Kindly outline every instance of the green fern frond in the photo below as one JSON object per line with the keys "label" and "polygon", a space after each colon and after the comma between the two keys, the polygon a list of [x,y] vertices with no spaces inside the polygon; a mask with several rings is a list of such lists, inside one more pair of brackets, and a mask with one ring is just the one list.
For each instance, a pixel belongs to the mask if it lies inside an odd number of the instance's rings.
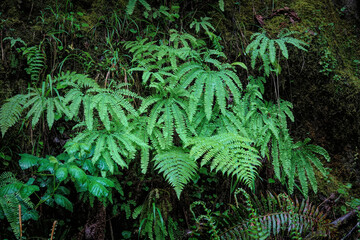
{"label": "green fern frond", "polygon": [[195,159],[201,159],[201,167],[211,162],[210,166],[211,170],[219,171],[227,175],[235,176],[249,187],[252,188],[257,175],[257,169],[261,164],[257,150],[251,146],[252,141],[235,134],[229,134],[221,134],[205,138],[196,138],[191,141],[192,146],[190,153]]}
{"label": "green fern frond", "polygon": [[25,221],[32,219],[37,220],[38,216],[37,212],[34,209],[34,205],[31,201],[29,197],[32,193],[40,189],[36,186],[27,185],[16,179],[13,173],[9,172],[3,172],[0,176],[0,211],[3,211],[6,218],[10,224],[12,230],[17,239],[20,235],[19,220],[19,204],[22,209],[22,220]]}
{"label": "green fern frond", "polygon": [[45,63],[45,53],[42,51],[41,46],[34,46],[30,47],[26,47],[22,54],[26,56],[29,67],[25,69],[30,76],[33,83],[35,83],[40,80],[40,74],[43,69],[44,69]]}
{"label": "green fern frond", "polygon": [[69,87],[81,89],[82,88],[99,88],[99,86],[94,79],[90,78],[86,75],[84,74],[80,74],[75,72],[71,72],[67,71],[68,72],[62,72],[57,75],[54,79],[54,81],[58,82],[60,87],[65,87],[69,86]]}
{"label": "green fern frond", "polygon": [[135,6],[137,2],[138,1],[144,6],[147,11],[150,11],[151,9],[150,5],[144,0],[129,0],[129,1],[126,7],[126,12],[128,15],[132,15],[133,12],[135,8]]}
{"label": "green fern frond", "polygon": [[[314,169],[313,168],[313,164],[325,177],[328,173],[319,159],[316,155],[317,154],[324,157],[328,161],[330,161],[330,158],[326,150],[318,146],[313,145],[308,143],[311,139],[307,139],[303,142],[299,142],[294,145],[292,149],[292,155],[291,157],[293,166],[292,167],[292,172],[298,173],[298,175],[304,196],[307,197],[308,195],[308,183],[309,181],[312,188],[315,193],[317,192],[317,181],[315,175]],[[294,181],[295,175],[288,174],[289,182],[289,186],[290,193],[293,192]]]}
{"label": "green fern frond", "polygon": [[129,0],[129,1],[126,7],[126,12],[128,15],[132,15],[133,11],[134,11],[137,0]]}
{"label": "green fern frond", "polygon": [[[174,48],[179,49],[177,48],[183,47],[187,49],[188,48],[194,48],[198,47],[202,45],[202,42],[195,38],[195,37],[188,33],[181,33],[174,29],[170,29],[169,31],[170,35],[169,41],[174,43]],[[181,42],[181,46],[180,44]]]}
{"label": "green fern frond", "polygon": [[6,132],[6,131],[18,121],[21,115],[24,108],[23,107],[27,100],[28,96],[26,95],[19,94],[15,96],[5,101],[7,102],[1,106],[0,111],[0,126],[3,138]]}
{"label": "green fern frond", "polygon": [[197,168],[196,161],[187,153],[181,148],[174,148],[165,152],[161,152],[156,155],[153,160],[155,163],[155,169],[158,169],[160,173],[163,173],[166,180],[173,186],[179,200],[181,193],[184,187],[192,178],[196,172]]}
{"label": "green fern frond", "polygon": [[269,76],[270,72],[274,70],[277,74],[281,72],[280,71],[278,62],[276,59],[276,51],[275,42],[283,55],[287,60],[289,56],[288,49],[286,44],[290,44],[301,50],[308,51],[303,47],[308,45],[304,42],[289,35],[296,33],[291,31],[287,32],[283,32],[279,33],[276,39],[270,39],[267,35],[265,30],[261,33],[256,33],[252,35],[250,39],[252,42],[247,46],[246,51],[247,54],[251,53],[251,65],[254,69],[256,64],[256,59],[259,58],[262,60],[263,64],[262,66],[264,70],[266,76]]}
{"label": "green fern frond", "polygon": [[286,47],[284,39],[276,39],[275,41],[278,45],[283,55],[287,60],[289,56],[288,53],[287,47]]}
{"label": "green fern frond", "polygon": [[227,68],[223,68],[218,71],[207,71],[198,63],[193,62],[182,65],[177,73],[177,75],[180,80],[181,87],[189,90],[192,96],[192,101],[190,101],[189,112],[189,118],[191,121],[197,109],[200,97],[203,95],[203,103],[207,119],[210,120],[214,106],[214,98],[216,99],[216,103],[220,106],[222,113],[225,113],[227,92],[224,90],[229,88],[229,92],[234,95],[234,98],[237,103],[240,96],[241,83],[240,81],[235,73]]}
{"label": "green fern frond", "polygon": [[110,130],[86,130],[80,133],[74,138],[66,143],[65,148],[68,153],[72,156],[78,155],[80,156],[84,155],[83,150],[81,150],[81,145],[87,145],[86,149],[94,148],[94,153],[91,157],[91,161],[95,166],[100,161],[104,160],[110,172],[113,173],[116,165],[122,168],[128,168],[128,161],[134,159],[136,153],[139,148],[149,148],[146,142],[145,142],[133,134],[129,128],[119,124],[111,123],[111,124]]}

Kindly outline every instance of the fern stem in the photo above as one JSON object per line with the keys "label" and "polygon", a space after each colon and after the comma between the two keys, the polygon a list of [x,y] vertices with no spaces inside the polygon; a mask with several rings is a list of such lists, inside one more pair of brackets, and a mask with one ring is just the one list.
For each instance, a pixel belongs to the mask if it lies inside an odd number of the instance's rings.
{"label": "fern stem", "polygon": [[55,220],[53,223],[51,234],[50,240],[53,240],[54,235],[56,226],[57,225],[57,221]]}
{"label": "fern stem", "polygon": [[19,211],[19,225],[20,235],[20,239],[22,239],[22,226],[21,211],[21,205],[20,204],[18,205]]}

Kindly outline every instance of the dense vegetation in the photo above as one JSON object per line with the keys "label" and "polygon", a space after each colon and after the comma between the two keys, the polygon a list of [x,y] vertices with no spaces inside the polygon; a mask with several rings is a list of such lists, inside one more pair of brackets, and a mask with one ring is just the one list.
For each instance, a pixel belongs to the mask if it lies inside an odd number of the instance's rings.
{"label": "dense vegetation", "polygon": [[[250,5],[241,1],[216,1],[205,4],[200,1],[110,1],[68,1],[46,1],[36,4],[18,6],[10,0],[4,3],[8,9],[0,17],[2,69],[6,72],[2,84],[10,83],[4,95],[0,110],[1,147],[0,200],[1,239],[281,239],[326,238],[357,234],[352,222],[349,232],[339,232],[337,227],[356,213],[360,200],[349,194],[350,184],[340,184],[329,168],[330,155],[320,142],[313,143],[307,134],[294,130],[296,114],[287,94],[292,71],[299,71],[298,57],[314,53],[314,46],[321,46],[322,57],[316,66],[318,75],[340,82],[343,75],[337,69],[338,64],[329,47],[324,47],[325,36],[310,29],[304,30],[296,11],[283,5],[253,1],[252,10],[265,4],[266,8],[250,16],[251,24],[237,20],[233,27],[240,35],[237,50],[226,41],[226,29],[222,29],[225,14]],[[13,10],[29,8],[29,15],[15,18]],[[349,67],[353,81],[358,77],[356,60]],[[18,24],[26,19],[30,31],[22,33]],[[325,185],[339,187],[335,195]],[[275,23],[280,18],[285,22]]]}

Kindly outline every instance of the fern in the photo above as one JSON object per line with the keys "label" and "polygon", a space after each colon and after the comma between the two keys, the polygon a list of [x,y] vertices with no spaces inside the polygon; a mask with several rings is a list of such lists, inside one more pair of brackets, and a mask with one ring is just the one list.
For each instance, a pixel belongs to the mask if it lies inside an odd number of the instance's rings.
{"label": "fern", "polygon": [[[214,98],[216,98],[216,102],[219,106],[222,113],[224,113],[226,109],[226,101],[230,93],[233,95],[236,102],[240,99],[240,95],[241,83],[236,74],[225,65],[220,65],[221,69],[217,71],[206,70],[201,64],[194,62],[190,62],[190,63],[182,65],[177,73],[178,79],[179,77],[181,87],[190,90],[192,101],[190,101],[189,110],[189,118],[191,122],[197,109],[200,98],[203,96],[203,104],[207,119],[210,120],[212,114]],[[226,92],[227,87],[230,91]]]}
{"label": "fern", "polygon": [[128,15],[132,15],[133,12],[135,8],[135,6],[137,2],[138,1],[144,6],[146,10],[150,11],[151,9],[150,5],[144,0],[130,0],[129,1],[126,7],[126,12]]}
{"label": "fern", "polygon": [[10,172],[3,172],[0,176],[0,211],[2,211],[6,217],[16,238],[19,238],[20,234],[19,223],[19,205],[21,206],[22,212],[22,221],[26,221],[30,219],[38,220],[38,213],[34,209],[34,205],[31,201],[29,197],[34,192],[39,190],[38,186],[27,185],[16,179],[16,177]]}
{"label": "fern", "polygon": [[26,95],[19,94],[7,100],[5,104],[1,106],[0,111],[0,126],[3,138],[8,129],[16,123],[19,119],[21,115],[24,108],[24,104],[26,103],[27,97]]}
{"label": "fern", "polygon": [[155,240],[167,239],[168,236],[170,239],[174,239],[173,236],[168,235],[176,229],[176,222],[168,215],[172,208],[172,206],[169,200],[169,192],[157,188],[150,191],[143,204],[135,209],[132,215],[134,219],[139,217],[140,224],[139,229],[139,236],[147,235],[147,239],[157,239]]}
{"label": "fern", "polygon": [[219,7],[221,11],[224,11],[224,0],[219,0]]}
{"label": "fern", "polygon": [[48,75],[46,81],[42,82],[42,88],[34,88],[32,87],[28,88],[29,93],[25,95],[23,94],[19,94],[15,96],[10,99],[1,107],[0,112],[0,125],[3,136],[8,129],[8,128],[15,124],[19,119],[23,110],[28,109],[25,119],[32,119],[32,126],[35,127],[46,111],[46,120],[49,128],[51,129],[55,119],[55,114],[61,115],[65,114],[69,117],[72,117],[70,113],[63,103],[64,98],[59,95],[56,84],[59,79],[52,79],[50,75]]}
{"label": "fern", "polygon": [[122,88],[112,89],[103,89],[98,86],[93,79],[81,74],[67,73],[66,75],[62,75],[59,77],[63,80],[62,85],[63,88],[70,88],[63,101],[69,110],[71,117],[78,116],[81,104],[83,105],[84,115],[86,127],[91,131],[93,128],[95,116],[94,115],[94,110],[96,110],[101,121],[107,130],[110,130],[110,120],[119,122],[125,126],[128,125],[127,117],[125,113],[126,111],[136,116],[138,114],[126,98],[129,96],[139,98],[137,95],[128,90]]}
{"label": "fern", "polygon": [[270,72],[275,71],[278,75],[279,71],[279,65],[276,59],[276,45],[278,46],[283,56],[287,59],[289,58],[288,49],[286,44],[291,44],[297,48],[306,51],[308,51],[303,47],[308,45],[305,42],[289,36],[298,32],[290,31],[287,32],[283,31],[279,33],[276,39],[272,39],[268,37],[266,31],[261,32],[263,33],[254,33],[251,37],[252,42],[248,45],[246,49],[246,53],[251,53],[251,64],[252,68],[255,68],[256,60],[258,58],[262,59],[263,64],[263,68],[266,76],[269,76]]}
{"label": "fern", "polygon": [[[317,183],[313,166],[314,166],[325,176],[328,174],[322,163],[317,156],[318,155],[324,157],[328,161],[330,161],[330,158],[326,150],[319,146],[308,144],[310,140],[309,137],[302,142],[299,142],[293,145],[292,150],[292,162],[291,166],[290,173],[297,172],[298,176],[303,192],[304,196],[308,196],[308,182],[316,194],[317,190]],[[288,179],[290,193],[294,192],[293,191],[294,183],[294,175],[288,173],[289,181]]]}
{"label": "fern", "polygon": [[201,159],[201,167],[211,162],[210,169],[228,175],[235,176],[249,187],[254,189],[254,184],[257,174],[257,168],[261,167],[261,162],[259,160],[259,155],[257,150],[251,146],[252,141],[238,135],[228,133],[230,134],[221,134],[210,137],[204,138],[199,137],[192,140],[193,147],[191,148],[190,155],[197,159]]}
{"label": "fern", "polygon": [[[285,234],[303,236],[311,232],[314,236],[318,235],[323,236],[330,228],[329,221],[325,218],[326,214],[320,211],[318,207],[317,208],[310,202],[303,199],[300,203],[298,200],[294,201],[286,194],[275,195],[268,193],[266,197],[259,199],[255,197],[251,200],[250,196],[242,189],[241,190],[245,197],[245,202],[247,206],[246,210],[239,204],[232,207],[234,214],[229,216],[224,215],[224,219],[219,218],[219,228],[224,230],[220,233],[221,239],[232,239],[236,236],[243,236],[243,239],[247,239],[246,235],[252,235],[255,233],[263,232],[268,236],[276,237],[276,236]],[[256,220],[256,224],[260,229],[253,231],[250,229],[255,225],[250,225]],[[246,211],[250,211],[250,219],[246,219]],[[254,214],[255,209],[258,211]]]}
{"label": "fern", "polygon": [[295,178],[299,178],[302,191],[304,196],[308,196],[309,182],[314,192],[317,192],[317,183],[313,167],[314,165],[323,175],[327,175],[323,165],[316,155],[321,155],[327,160],[329,160],[329,156],[323,148],[312,145],[307,146],[308,140],[304,142],[294,143],[289,133],[287,125],[287,119],[293,121],[294,117],[291,111],[292,107],[291,103],[281,100],[276,104],[262,100],[262,80],[250,78],[250,82],[247,87],[246,92],[239,104],[233,106],[232,111],[227,111],[224,115],[220,116],[219,122],[215,124],[219,125],[218,133],[228,132],[229,133],[237,133],[253,141],[255,148],[259,150],[260,156],[264,159],[269,159],[273,166],[275,175],[284,185],[287,180],[290,193],[293,192],[295,184]]}
{"label": "fern", "polygon": [[[307,235],[313,237],[326,235],[331,230],[331,225],[326,218],[326,213],[319,210],[319,207],[315,207],[309,200],[302,200],[300,203],[297,199],[294,201],[286,194],[275,195],[270,193],[260,198],[254,196],[252,199],[243,189],[239,189],[234,193],[236,205],[231,205],[231,211],[227,211],[221,214],[217,214],[213,213],[204,206],[206,214],[197,217],[192,208],[200,203],[192,203],[191,210],[198,225],[209,232],[211,239],[263,239],[278,238],[286,236],[296,239]],[[243,203],[239,203],[236,195],[241,192],[244,196]],[[201,231],[198,227],[197,231]]]}
{"label": "fern", "polygon": [[185,185],[189,182],[196,172],[197,168],[196,161],[187,153],[181,148],[174,148],[167,151],[159,153],[153,159],[155,163],[155,169],[158,169],[160,173],[162,172],[167,181],[173,186],[178,198],[180,199],[180,195]]}
{"label": "fern", "polygon": [[153,96],[149,98],[144,100],[139,110],[141,114],[147,110],[150,112],[147,127],[147,133],[151,136],[156,138],[152,138],[156,143],[157,141],[160,149],[165,149],[173,145],[174,133],[174,129],[182,141],[186,142],[188,138],[189,132],[187,127],[186,105],[181,98],[188,96],[187,92],[180,88],[172,89],[166,89],[170,94],[170,96],[165,96],[161,94]]}
{"label": "fern", "polygon": [[212,18],[206,17],[201,17],[199,22],[197,19],[193,19],[195,20],[190,24],[190,28],[196,27],[195,28],[196,33],[199,33],[200,31],[200,27],[205,30],[206,34],[208,32],[210,32],[209,28],[213,31],[215,31],[215,29],[209,21]]}
{"label": "fern", "polygon": [[104,171],[108,171],[113,174],[117,167],[126,168],[128,167],[128,161],[134,158],[138,147],[148,148],[147,144],[127,130],[126,128],[118,124],[111,123],[111,130],[86,130],[80,133],[65,145],[66,150],[72,157],[74,160],[76,152],[81,154],[82,145],[86,145],[88,149],[94,148],[94,152],[91,159],[93,165],[99,164],[99,162],[105,163]]}
{"label": "fern", "polygon": [[29,67],[25,69],[28,74],[30,75],[32,83],[37,83],[40,79],[40,75],[45,66],[45,54],[42,50],[40,45],[38,46],[26,47],[22,54],[26,56]]}

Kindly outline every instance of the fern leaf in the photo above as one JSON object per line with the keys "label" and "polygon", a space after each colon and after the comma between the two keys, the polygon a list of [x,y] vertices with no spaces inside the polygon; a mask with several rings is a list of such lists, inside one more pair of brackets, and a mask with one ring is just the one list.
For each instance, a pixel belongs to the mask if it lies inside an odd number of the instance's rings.
{"label": "fern leaf", "polygon": [[121,157],[118,151],[118,146],[115,141],[113,137],[110,134],[107,138],[107,143],[108,149],[113,159],[119,166],[123,168],[127,168],[127,164],[126,163]]}
{"label": "fern leaf", "polygon": [[224,11],[224,0],[219,0],[219,7],[221,11]]}
{"label": "fern leaf", "polygon": [[221,172],[224,174],[236,176],[240,180],[245,183],[251,188],[253,188],[253,184],[257,175],[257,169],[261,164],[258,158],[258,151],[250,146],[251,140],[242,137],[234,134],[220,134],[211,137],[203,138],[195,138],[192,142],[193,146],[189,154],[196,159],[202,158],[201,166],[206,165],[211,159],[211,168]]}
{"label": "fern leaf", "polygon": [[164,106],[164,127],[163,132],[164,138],[167,144],[167,145],[171,145],[173,137],[174,132],[173,115],[171,111],[171,108],[172,102],[167,102]]}
{"label": "fern leaf", "polygon": [[54,103],[53,98],[49,98],[47,101],[47,121],[49,129],[51,129],[51,128],[53,124],[55,119],[54,114]]}
{"label": "fern leaf", "polygon": [[208,73],[210,74],[207,74],[207,80],[205,88],[204,101],[204,108],[206,116],[206,117],[209,121],[211,119],[213,102],[214,98],[214,92],[216,84],[216,80],[213,78],[213,74],[212,73]]}
{"label": "fern leaf", "polygon": [[70,118],[72,118],[75,116],[77,116],[79,111],[83,96],[82,92],[78,89],[70,89],[72,90],[68,91],[63,102],[65,105],[69,102],[71,102],[71,103],[68,107],[70,115]]}
{"label": "fern leaf", "polygon": [[102,122],[107,130],[110,130],[110,121],[108,113],[108,103],[106,97],[102,97],[99,102],[97,107],[99,114],[99,116]]}
{"label": "fern leaf", "polygon": [[[213,220],[217,222],[216,229],[220,240],[221,239],[265,239],[291,236],[294,234],[298,237],[311,235],[316,236],[326,235],[326,231],[330,229],[329,221],[325,218],[325,214],[319,210],[319,208],[312,205],[311,202],[304,200],[299,203],[297,199],[294,202],[287,194],[274,195],[270,193],[260,199],[255,196],[252,199],[244,190],[240,189],[245,197],[244,204],[238,204],[232,207],[232,213],[221,214]],[[209,221],[204,226],[208,227]]]}
{"label": "fern leaf", "polygon": [[150,153],[149,148],[143,147],[141,149],[141,160],[140,158],[141,166],[141,170],[142,174],[146,174],[148,166],[150,159]]}
{"label": "fern leaf", "polygon": [[27,98],[26,95],[23,95],[19,94],[7,100],[5,104],[1,106],[0,113],[0,126],[2,134],[3,138],[6,132],[6,131],[18,121],[24,108],[23,107],[25,103]]}
{"label": "fern leaf", "polygon": [[194,115],[197,109],[200,98],[201,98],[205,82],[207,76],[206,74],[202,74],[197,80],[195,84],[193,93],[191,96],[191,100],[189,101],[188,114],[190,122],[192,122]]}
{"label": "fern leaf", "polygon": [[43,112],[44,108],[44,104],[43,99],[41,99],[35,103],[32,108],[29,112],[29,113],[31,112],[35,112],[33,113],[32,122],[32,126],[34,127],[38,122]]}
{"label": "fern leaf", "polygon": [[219,73],[219,76],[224,80],[225,84],[229,89],[234,98],[235,105],[236,104],[238,104],[241,98],[240,89],[242,89],[242,86],[240,81],[237,75],[233,72],[229,70],[224,70]]}
{"label": "fern leaf", "polygon": [[304,42],[298,39],[291,37],[285,37],[287,38],[283,38],[286,43],[289,43],[298,48],[304,51],[307,51],[307,49],[305,49],[302,45],[306,46],[307,44]]}
{"label": "fern leaf", "polygon": [[91,130],[93,129],[93,118],[94,120],[93,113],[93,105],[91,97],[89,95],[85,95],[83,99],[84,110],[85,122],[88,129]]}
{"label": "fern leaf", "polygon": [[[105,142],[106,136],[105,134],[102,134],[98,139],[96,143],[96,144],[93,157],[92,160],[93,165],[95,165],[97,161],[98,161],[102,154],[101,154],[104,149]],[[113,173],[114,168],[109,168],[110,172]]]}
{"label": "fern leaf", "polygon": [[269,55],[271,64],[274,64],[276,59],[276,51],[274,41],[272,38],[269,42],[269,48],[268,46],[269,51]]}
{"label": "fern leaf", "polygon": [[255,68],[256,62],[256,60],[259,54],[259,50],[258,49],[254,49],[252,52],[251,57],[251,67],[254,68]]}
{"label": "fern leaf", "polygon": [[134,11],[137,0],[129,0],[129,1],[126,7],[126,12],[128,15],[132,15],[133,11]]}
{"label": "fern leaf", "polygon": [[281,51],[282,51],[283,56],[287,59],[288,59],[288,52],[287,48],[283,39],[276,39],[275,41],[278,45],[279,46]]}
{"label": "fern leaf", "polygon": [[269,38],[265,37],[262,39],[261,45],[260,43],[260,48],[259,53],[260,55],[264,55],[266,50],[267,50],[269,41]]}
{"label": "fern leaf", "polygon": [[173,186],[179,200],[181,193],[184,187],[192,178],[196,172],[197,168],[196,162],[189,154],[184,152],[181,148],[173,148],[171,150],[157,154],[154,159],[155,164],[155,168],[159,170],[159,172],[164,174],[165,179]]}
{"label": "fern leaf", "polygon": [[148,12],[149,11],[151,10],[151,6],[144,0],[138,0],[145,8]]}
{"label": "fern leaf", "polygon": [[154,107],[153,107],[151,111],[149,120],[147,130],[148,134],[151,135],[153,130],[155,126],[155,124],[163,107],[165,103],[163,101],[159,101],[161,102],[156,103]]}
{"label": "fern leaf", "polygon": [[252,40],[255,36],[255,40],[252,41],[247,47],[245,51],[246,53],[250,53],[250,51],[257,49],[258,49],[259,44],[260,46],[260,42],[265,36],[265,34],[263,33],[255,33],[251,36],[250,40]]}
{"label": "fern leaf", "polygon": [[183,142],[186,143],[188,138],[188,136],[187,132],[188,132],[185,122],[186,117],[185,112],[181,111],[181,110],[177,104],[174,104],[173,103],[171,111],[172,110],[176,125],[176,131]]}

